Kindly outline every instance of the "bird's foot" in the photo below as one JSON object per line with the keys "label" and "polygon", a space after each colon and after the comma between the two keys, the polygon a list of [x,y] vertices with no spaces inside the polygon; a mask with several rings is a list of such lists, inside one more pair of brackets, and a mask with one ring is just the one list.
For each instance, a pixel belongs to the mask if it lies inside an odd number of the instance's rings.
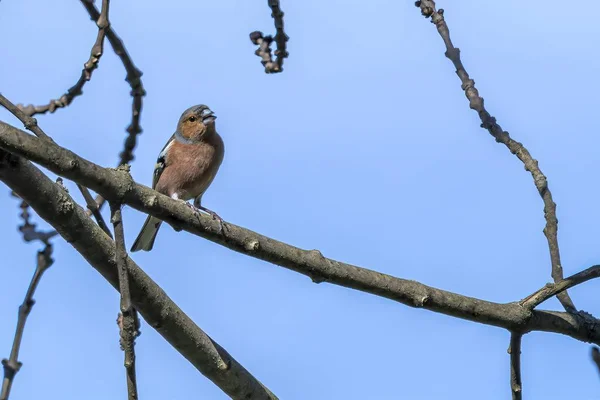
{"label": "bird's foot", "polygon": [[224,232],[225,227],[224,220],[215,212],[207,208],[197,204],[191,204],[187,202],[186,201],[186,205],[190,207],[195,213],[200,214],[200,210],[212,216],[213,220],[217,220],[219,223],[220,233],[223,234]]}
{"label": "bird's foot", "polygon": [[215,212],[205,207],[201,206],[197,207],[203,211],[212,216],[213,220],[217,220],[219,222],[220,232],[222,234],[224,233],[225,223],[224,225],[224,220]]}

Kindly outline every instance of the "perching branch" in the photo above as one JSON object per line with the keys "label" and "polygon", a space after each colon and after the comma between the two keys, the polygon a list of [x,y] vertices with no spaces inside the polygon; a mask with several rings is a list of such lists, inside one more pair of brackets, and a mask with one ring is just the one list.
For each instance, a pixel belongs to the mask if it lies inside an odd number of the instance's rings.
{"label": "perching branch", "polygon": [[128,397],[129,400],[136,400],[138,397],[135,367],[135,338],[139,336],[139,321],[137,317],[137,313],[131,302],[129,279],[127,268],[127,254],[125,246],[124,232],[122,218],[121,208],[120,204],[110,202],[111,214],[111,221],[114,227],[116,248],[116,264],[118,272],[118,277],[120,297],[120,312],[117,321],[120,333],[120,345],[125,354],[125,359],[124,363],[126,370]]}
{"label": "perching branch", "polygon": [[[418,307],[472,321],[522,332],[539,331],[561,333],[586,342],[600,342],[600,331],[595,329],[597,320],[588,316],[556,312],[527,310],[518,303],[499,304],[437,289],[414,281],[401,279],[374,271],[326,258],[317,250],[303,250],[227,222],[228,230],[222,231],[219,222],[210,217],[196,213],[180,201],[174,200],[147,187],[134,182],[130,175],[114,169],[103,168],[53,143],[40,146],[40,139],[0,121],[0,148],[38,163],[53,172],[90,188],[111,200],[126,204],[138,210],[152,215],[174,226],[239,252],[292,270],[310,277],[316,282],[328,282],[388,298],[412,307]],[[6,176],[1,179],[11,185]]]}
{"label": "perching branch", "polygon": [[520,360],[521,348],[522,334],[513,332],[511,333],[510,344],[508,351],[510,355],[510,376],[512,396],[513,400],[522,400],[522,392],[521,371]]}
{"label": "perching branch", "polygon": [[[286,48],[286,44],[289,38],[284,31],[284,23],[283,18],[284,14],[281,9],[279,0],[268,0],[268,4],[272,11],[271,15],[274,19],[276,31],[275,37],[269,36],[265,36],[261,31],[255,31],[250,34],[250,39],[252,43],[259,46],[255,54],[261,58],[261,63],[265,68],[265,73],[275,73],[282,72],[284,59],[289,55]],[[271,43],[275,41],[277,48],[275,51],[276,60],[274,61],[271,54]]]}
{"label": "perching branch", "polygon": [[33,296],[41,278],[44,272],[52,265],[54,261],[51,257],[52,253],[52,245],[46,244],[45,248],[37,253],[37,261],[36,268],[22,304],[19,308],[17,326],[9,359],[3,359],[2,363],[4,371],[4,376],[0,393],[0,400],[8,400],[15,375],[21,367],[22,363],[18,361],[18,357],[23,336],[25,324],[28,316],[35,302]]}
{"label": "perching branch", "polygon": [[104,39],[107,30],[110,25],[108,17],[109,11],[109,4],[110,0],[102,0],[102,9],[101,14],[97,21],[98,31],[96,41],[92,47],[88,61],[85,63],[79,79],[70,89],[58,99],[52,100],[47,105],[35,106],[31,104],[24,106],[20,104],[16,106],[29,116],[40,114],[44,114],[48,112],[53,113],[58,109],[66,107],[78,96],[83,93],[82,89],[86,82],[90,81],[93,72],[98,66],[99,61],[103,54],[103,47]]}
{"label": "perching branch", "polygon": [[[197,326],[131,258],[126,258],[132,303],[149,325],[159,333],[194,366],[233,399],[273,400],[277,398],[228,353]],[[45,176],[41,171],[28,161],[0,150],[0,179],[16,192],[45,220],[57,230],[64,239],[68,242],[115,288],[119,287],[115,244],[65,191]],[[126,175],[123,170],[113,172]]]}
{"label": "perching branch", "polygon": [[[556,215],[556,205],[553,200],[548,184],[547,179],[538,166],[538,161],[533,158],[523,144],[514,140],[497,124],[496,119],[484,108],[484,100],[479,94],[474,82],[465,69],[460,58],[460,50],[454,46],[450,38],[449,29],[445,21],[443,8],[436,11],[435,0],[421,0],[414,4],[421,9],[421,14],[427,18],[431,18],[431,22],[435,25],[446,47],[445,56],[451,60],[462,83],[461,87],[470,103],[470,108],[477,111],[482,123],[481,127],[485,129],[500,143],[504,144],[524,165],[526,170],[531,173],[536,187],[544,203],[544,214],[546,221],[544,232],[547,239],[550,254],[552,270],[551,275],[555,282],[563,281],[563,272],[561,262],[557,235],[558,231],[558,221]],[[566,311],[573,312],[577,309],[565,289],[557,296]]]}

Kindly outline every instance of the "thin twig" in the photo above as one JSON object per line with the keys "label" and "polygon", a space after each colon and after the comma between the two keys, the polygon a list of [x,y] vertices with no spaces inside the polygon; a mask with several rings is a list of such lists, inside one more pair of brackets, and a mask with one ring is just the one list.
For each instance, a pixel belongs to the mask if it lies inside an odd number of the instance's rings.
{"label": "thin twig", "polygon": [[85,200],[89,212],[93,215],[101,229],[111,238],[113,237],[101,214],[100,209],[97,203],[92,196],[87,188],[77,183],[77,186],[81,192]]}
{"label": "thin twig", "polygon": [[108,16],[109,14],[109,4],[110,0],[102,0],[102,9],[101,14],[97,21],[98,31],[96,40],[91,50],[89,59],[85,64],[77,83],[69,89],[59,98],[51,101],[47,104],[35,107],[32,103],[26,106],[19,104],[16,106],[29,116],[40,114],[44,114],[48,112],[53,113],[58,109],[66,107],[77,97],[84,93],[82,90],[86,82],[90,81],[94,70],[98,67],[99,61],[103,54],[103,47],[105,35],[110,24]]}
{"label": "thin twig", "polygon": [[19,308],[17,326],[10,355],[9,359],[3,359],[2,363],[4,371],[4,376],[2,386],[0,393],[0,400],[8,400],[14,377],[21,367],[22,363],[18,361],[18,357],[24,331],[25,324],[28,316],[35,302],[33,296],[41,278],[44,272],[52,265],[54,261],[51,257],[52,253],[52,245],[46,244],[45,248],[37,253],[37,265],[24,299],[23,303]]}
{"label": "thin twig", "polygon": [[[265,68],[265,73],[275,73],[282,72],[284,59],[288,57],[287,46],[286,44],[289,39],[284,30],[284,23],[283,18],[284,14],[281,9],[279,0],[268,0],[268,4],[272,11],[271,15],[274,19],[276,31],[275,37],[269,36],[265,36],[261,31],[255,31],[250,34],[250,39],[252,43],[260,47],[254,53],[261,58],[261,63]],[[277,48],[275,51],[276,60],[274,61],[271,54],[270,44],[275,41]]]}
{"label": "thin twig", "polygon": [[43,130],[38,126],[36,119],[26,114],[15,105],[9,100],[0,93],[0,104],[10,112],[21,121],[26,129],[32,132],[39,137],[46,140],[52,140],[49,136],[45,134]]}
{"label": "thin twig", "polygon": [[[126,80],[132,89],[130,93],[133,98],[131,122],[126,129],[128,136],[125,140],[123,149],[119,156],[119,161],[118,165],[129,164],[134,158],[133,152],[137,143],[137,135],[142,133],[140,121],[143,103],[143,98],[146,94],[141,78],[143,74],[134,64],[123,43],[123,42],[115,32],[112,26],[108,26],[106,36],[114,52],[120,59],[126,71]],[[80,0],[88,13],[92,21],[97,21],[101,15],[91,0]],[[103,196],[97,195],[96,200],[100,210],[103,206],[106,200]]]}
{"label": "thin twig", "polygon": [[[131,88],[131,96],[133,97],[132,114],[131,124],[126,129],[129,134],[124,144],[124,149],[120,154],[120,161],[118,165],[127,164],[134,159],[133,152],[136,145],[136,136],[142,132],[140,124],[140,120],[142,108],[142,97],[146,95],[141,79],[142,73],[134,64],[123,43],[112,27],[108,27],[106,31],[106,36],[116,55],[119,57],[127,72],[126,79]],[[98,21],[100,14],[91,0],[81,0],[82,5],[84,6],[90,16],[92,21]]]}
{"label": "thin twig", "polygon": [[[443,8],[436,11],[435,0],[421,0],[414,4],[421,9],[421,13],[427,18],[431,18],[431,22],[435,25],[444,42],[446,49],[445,56],[452,61],[456,69],[456,73],[460,79],[471,109],[476,110],[482,123],[481,127],[485,129],[500,143],[504,144],[524,165],[526,170],[531,173],[536,187],[544,203],[544,214],[546,221],[544,232],[547,239],[550,254],[552,269],[551,275],[555,282],[563,281],[563,273],[560,256],[557,233],[558,229],[558,221],[556,215],[556,205],[552,199],[552,195],[548,186],[547,179],[538,166],[538,161],[533,158],[523,144],[512,139],[497,123],[495,117],[491,116],[484,106],[484,100],[479,94],[474,82],[465,69],[460,58],[460,50],[454,46],[450,38],[449,29],[445,21]],[[576,312],[576,307],[566,291],[559,293],[557,297],[567,312]]]}
{"label": "thin twig", "polygon": [[508,349],[508,353],[510,354],[510,382],[513,400],[522,400],[521,364],[520,357],[521,351],[521,346],[522,334],[513,332],[512,331],[510,341],[510,345]]}
{"label": "thin twig", "polygon": [[[22,234],[24,242],[29,242],[38,240],[45,244],[48,244],[50,239],[58,234],[55,230],[45,231],[37,230],[36,224],[32,223],[30,219],[29,206],[25,201],[21,201],[19,206],[21,210],[20,216],[23,221],[23,223],[17,227]],[[14,191],[10,193],[15,197],[20,198]]]}
{"label": "thin twig", "polygon": [[596,366],[599,372],[600,372],[600,350],[598,347],[594,346],[592,346],[591,350],[591,354],[592,360]]}
{"label": "thin twig", "polygon": [[533,309],[548,299],[562,292],[563,291],[592,279],[600,277],[600,265],[596,265],[564,279],[556,283],[548,284],[519,302],[526,308]]}
{"label": "thin twig", "polygon": [[116,247],[116,263],[118,271],[120,298],[120,311],[117,323],[120,329],[120,345],[125,354],[125,359],[124,363],[126,370],[128,394],[128,400],[134,400],[138,399],[135,368],[135,339],[139,334],[139,321],[135,308],[132,306],[127,265],[127,254],[124,241],[124,231],[122,221],[121,205],[112,202],[110,203],[111,213],[111,221],[114,227]]}

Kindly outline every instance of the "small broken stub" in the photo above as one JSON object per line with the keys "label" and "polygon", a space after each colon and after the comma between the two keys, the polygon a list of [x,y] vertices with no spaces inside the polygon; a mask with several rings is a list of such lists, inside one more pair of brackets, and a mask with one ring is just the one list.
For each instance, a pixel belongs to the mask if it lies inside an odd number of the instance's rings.
{"label": "small broken stub", "polygon": [[255,251],[259,249],[260,248],[260,244],[258,240],[254,239],[249,239],[244,242],[244,246],[245,250],[250,251]]}

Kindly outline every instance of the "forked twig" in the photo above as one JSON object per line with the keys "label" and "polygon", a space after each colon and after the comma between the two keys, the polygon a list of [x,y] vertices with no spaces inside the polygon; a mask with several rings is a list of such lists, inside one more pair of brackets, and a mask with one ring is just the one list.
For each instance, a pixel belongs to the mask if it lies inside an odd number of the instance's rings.
{"label": "forked twig", "polygon": [[[263,32],[257,31],[250,33],[250,39],[254,45],[260,46],[254,53],[261,58],[261,63],[265,68],[265,73],[278,73],[283,71],[283,65],[284,59],[288,57],[287,46],[288,37],[284,30],[283,11],[281,10],[279,0],[268,0],[269,7],[271,8],[277,35],[273,36],[264,36]],[[275,51],[276,60],[272,59],[270,44],[274,41],[277,47]]]}
{"label": "forked twig", "polygon": [[66,107],[78,96],[84,93],[82,90],[85,84],[90,81],[94,70],[98,67],[98,64],[103,54],[103,49],[104,39],[106,32],[110,25],[108,17],[109,13],[109,4],[110,0],[102,0],[102,10],[100,16],[97,21],[98,31],[96,40],[91,50],[89,59],[84,65],[80,77],[74,86],[68,89],[60,98],[52,100],[47,104],[35,107],[32,103],[26,106],[19,104],[16,106],[29,116],[40,114],[44,114],[48,112],[53,113],[58,109]]}
{"label": "forked twig", "polygon": [[[435,25],[446,47],[445,56],[451,60],[462,83],[461,87],[470,103],[470,108],[478,112],[481,122],[481,127],[485,129],[500,143],[504,144],[524,165],[526,170],[531,173],[536,187],[544,203],[544,214],[546,221],[544,232],[547,239],[550,254],[552,270],[551,274],[555,282],[563,281],[563,273],[560,256],[557,233],[558,229],[558,221],[556,215],[556,205],[553,200],[546,177],[539,168],[538,161],[534,159],[522,143],[516,141],[510,137],[508,132],[504,131],[497,123],[495,118],[484,108],[484,100],[479,94],[475,86],[474,80],[470,78],[462,63],[460,56],[460,50],[454,46],[450,38],[449,29],[445,21],[443,9],[436,10],[435,1],[431,0],[421,0],[414,4],[421,9],[421,14],[427,18],[431,18],[431,22]],[[560,292],[557,296],[566,311],[575,313],[576,307],[566,291]]]}

